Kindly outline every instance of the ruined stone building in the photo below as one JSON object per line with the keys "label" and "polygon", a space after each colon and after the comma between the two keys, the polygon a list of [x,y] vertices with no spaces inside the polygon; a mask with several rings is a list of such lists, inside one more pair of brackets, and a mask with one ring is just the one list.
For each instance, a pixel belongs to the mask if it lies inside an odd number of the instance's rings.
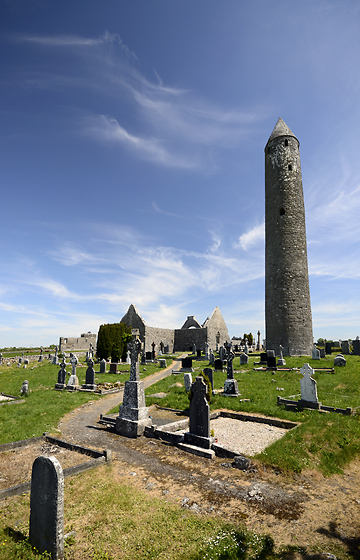
{"label": "ruined stone building", "polygon": [[140,333],[140,338],[144,345],[146,351],[152,351],[152,343],[156,344],[156,352],[162,351],[168,346],[169,352],[186,351],[192,350],[194,343],[198,349],[204,349],[207,342],[214,351],[217,344],[221,345],[226,341],[230,340],[227,327],[220,311],[219,306],[215,308],[211,316],[207,318],[202,325],[198,322],[194,316],[189,316],[183,325],[180,329],[167,329],[148,326],[135,307],[132,303],[121,321],[130,327],[139,329]]}
{"label": "ruined stone building", "polygon": [[97,334],[93,334],[89,332],[87,333],[82,333],[79,338],[73,337],[60,337],[59,344],[59,352],[65,352],[88,351],[91,343],[94,348],[96,348]]}
{"label": "ruined stone building", "polygon": [[282,119],[279,119],[265,147],[265,300],[266,348],[274,350],[279,356],[279,346],[282,345],[284,355],[310,355],[313,345],[312,319],[309,287],[304,203],[299,146],[298,140]]}

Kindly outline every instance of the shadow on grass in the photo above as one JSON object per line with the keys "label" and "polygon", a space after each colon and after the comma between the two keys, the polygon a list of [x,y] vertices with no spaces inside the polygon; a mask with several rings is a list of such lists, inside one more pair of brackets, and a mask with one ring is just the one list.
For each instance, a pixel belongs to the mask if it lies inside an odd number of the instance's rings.
{"label": "shadow on grass", "polygon": [[5,527],[3,532],[15,542],[21,542],[28,541],[28,537],[25,535],[20,531],[14,530],[13,528],[9,527]]}
{"label": "shadow on grass", "polygon": [[345,545],[347,549],[348,554],[352,556],[356,560],[360,560],[360,536],[358,537],[351,538],[344,535],[339,531],[335,522],[329,522],[329,529],[321,528],[317,529],[317,532],[329,538],[336,539]]}

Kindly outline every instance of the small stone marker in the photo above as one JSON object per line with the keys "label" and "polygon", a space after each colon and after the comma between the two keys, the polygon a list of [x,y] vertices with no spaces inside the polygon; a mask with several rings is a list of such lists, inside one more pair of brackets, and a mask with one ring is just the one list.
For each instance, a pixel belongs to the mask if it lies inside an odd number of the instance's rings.
{"label": "small stone marker", "polygon": [[30,521],[29,540],[32,546],[36,547],[40,553],[49,552],[54,560],[63,560],[64,556],[64,536],[63,532],[64,524],[64,478],[62,469],[58,460],[54,457],[40,456],[33,462],[31,484],[30,509]]}
{"label": "small stone marker", "polygon": [[211,389],[213,392],[214,388],[213,370],[214,369],[209,368],[204,368],[204,374],[209,378],[211,385]]}
{"label": "small stone marker", "polygon": [[61,368],[58,373],[58,380],[56,384],[55,385],[55,389],[60,390],[64,389],[66,386],[66,363],[63,361],[60,366]]}
{"label": "small stone marker", "polygon": [[192,376],[190,372],[185,372],[184,375],[184,383],[185,391],[188,392],[191,390],[192,378]]}
{"label": "small stone marker", "polygon": [[318,408],[322,404],[318,402],[316,382],[311,376],[314,374],[314,371],[307,362],[306,362],[300,370],[303,376],[304,377],[300,380],[301,394],[301,403],[305,403],[307,406],[310,403],[319,405]]}
{"label": "small stone marker", "polygon": [[241,353],[240,356],[240,365],[244,365],[248,364],[249,358],[247,354],[245,353]]}
{"label": "small stone marker", "polygon": [[79,382],[78,378],[76,374],[71,374],[71,375],[69,378],[66,388],[67,391],[75,391],[79,389]]}
{"label": "small stone marker", "polygon": [[110,369],[109,373],[116,374],[117,372],[117,363],[110,363]]}
{"label": "small stone marker", "polygon": [[334,359],[334,366],[346,366],[346,360],[342,354],[338,354]]}
{"label": "small stone marker", "polygon": [[24,380],[21,388],[20,393],[25,396],[25,395],[28,396],[30,391],[29,390],[29,382],[28,380]]}
{"label": "small stone marker", "polygon": [[166,359],[161,358],[160,360],[159,358],[159,366],[165,368],[166,368]]}
{"label": "small stone marker", "polygon": [[320,360],[320,352],[318,348],[317,349],[316,344],[314,344],[314,348],[312,350],[312,359],[315,360]]}
{"label": "small stone marker", "polygon": [[103,358],[100,362],[100,373],[106,373],[106,360],[104,359]]}

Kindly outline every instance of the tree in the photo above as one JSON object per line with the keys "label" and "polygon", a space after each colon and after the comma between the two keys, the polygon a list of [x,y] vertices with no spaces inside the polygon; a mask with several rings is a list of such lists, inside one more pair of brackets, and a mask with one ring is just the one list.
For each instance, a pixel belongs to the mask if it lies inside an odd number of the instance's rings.
{"label": "tree", "polygon": [[107,359],[111,356],[112,361],[116,362],[120,360],[125,361],[128,341],[131,339],[131,328],[124,323],[117,323],[113,324],[105,324],[100,326],[97,341],[97,356],[101,359]]}

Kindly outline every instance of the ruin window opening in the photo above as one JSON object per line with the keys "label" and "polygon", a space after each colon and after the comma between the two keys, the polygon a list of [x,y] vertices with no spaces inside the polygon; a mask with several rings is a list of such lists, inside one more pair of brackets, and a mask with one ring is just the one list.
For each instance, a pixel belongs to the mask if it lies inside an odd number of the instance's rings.
{"label": "ruin window opening", "polygon": [[292,171],[292,166],[290,163],[288,166],[288,170],[291,171]]}
{"label": "ruin window opening", "polygon": [[268,154],[272,153],[271,152],[270,146],[267,151]]}
{"label": "ruin window opening", "polygon": [[285,144],[286,148],[288,145],[288,141],[289,140],[285,139]]}
{"label": "ruin window opening", "polygon": [[286,215],[285,214],[285,210],[282,206],[282,208],[280,208],[280,216]]}

